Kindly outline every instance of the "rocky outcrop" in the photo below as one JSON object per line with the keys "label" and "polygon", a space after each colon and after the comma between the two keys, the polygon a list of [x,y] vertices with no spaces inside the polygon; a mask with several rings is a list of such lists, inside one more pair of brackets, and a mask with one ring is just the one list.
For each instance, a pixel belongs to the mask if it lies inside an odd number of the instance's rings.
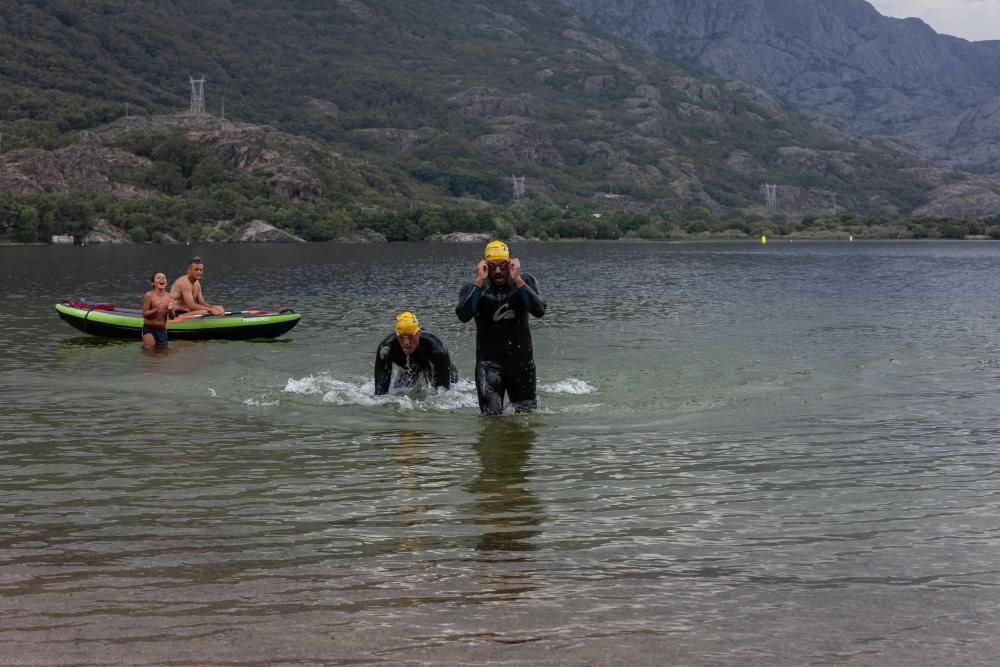
{"label": "rocky outcrop", "polygon": [[558,148],[554,144],[544,125],[532,121],[526,118],[515,116],[503,116],[490,123],[490,131],[477,137],[473,142],[493,154],[514,160],[528,162],[541,162],[553,165],[559,164],[561,160]]}
{"label": "rocky outcrop", "polygon": [[113,225],[105,220],[98,220],[87,233],[83,236],[83,243],[88,244],[127,244],[132,243],[125,231]]}
{"label": "rocky outcrop", "polygon": [[[1000,176],[1000,41],[974,43],[936,33],[920,20],[883,17],[865,0],[799,0],[795,2],[766,0],[562,0],[608,29],[668,58],[690,62],[727,79],[752,83],[772,92],[809,114],[845,120],[856,132],[886,134],[917,146],[925,156],[946,165]],[[778,111],[759,96],[755,104]]]}
{"label": "rocky outcrop", "polygon": [[137,186],[151,163],[146,159],[116,148],[89,144],[81,144],[55,150],[25,149],[0,154],[0,191],[62,193],[85,191],[110,194],[125,199],[143,198],[156,195],[156,192]]}
{"label": "rocky outcrop", "polygon": [[239,243],[288,243],[305,242],[304,239],[286,232],[260,220],[253,220],[245,226],[233,237],[232,241]]}
{"label": "rocky outcrop", "polygon": [[485,121],[487,130],[472,140],[475,144],[497,157],[516,161],[540,163],[552,167],[560,165],[562,161],[558,147],[554,144],[547,125],[531,119],[531,101],[528,95],[505,96],[492,89],[474,86],[448,98],[450,104],[458,107],[463,114]]}
{"label": "rocky outcrop", "polygon": [[288,199],[294,201],[314,201],[324,196],[327,190],[320,173],[324,170],[356,183],[360,187],[370,187],[385,195],[396,196],[409,194],[393,182],[371,176],[374,172],[316,142],[276,130],[271,127],[232,122],[205,114],[180,113],[168,115],[133,117],[116,121],[105,130],[94,134],[94,142],[112,144],[129,134],[156,134],[172,129],[182,129],[188,140],[207,146],[239,172],[264,181]]}
{"label": "rocky outcrop", "polygon": [[391,128],[367,128],[352,131],[352,135],[362,140],[362,142],[387,153],[394,155],[403,155],[411,153],[417,145],[431,140],[439,134],[437,130],[427,127],[414,130]]}
{"label": "rocky outcrop", "polygon": [[595,75],[589,77],[584,80],[583,86],[585,93],[598,93],[614,86],[616,81],[614,76],[610,75]]}
{"label": "rocky outcrop", "polygon": [[528,115],[530,110],[530,98],[525,94],[514,96],[504,95],[493,89],[477,87],[466,90],[449,98],[449,102],[459,106],[468,114],[479,116],[514,115]]}
{"label": "rocky outcrop", "polygon": [[930,195],[931,203],[915,210],[914,215],[921,215],[933,217],[949,217],[965,219],[988,216],[1000,210],[1000,195],[983,187],[979,184],[972,182],[946,185],[934,190]]}
{"label": "rocky outcrop", "polygon": [[120,119],[101,131],[88,132],[84,141],[79,144],[56,150],[26,149],[0,154],[0,191],[65,193],[82,191],[110,194],[124,199],[162,196],[161,192],[140,186],[152,161],[114,146],[129,134],[153,135],[180,129],[188,140],[207,146],[219,157],[247,176],[264,181],[291,201],[312,201],[325,196],[326,190],[320,170],[334,173],[361,188],[370,188],[388,196],[409,195],[408,191],[364,166],[312,141],[284,133],[269,127],[234,123],[205,114],[180,113],[160,116],[136,116]]}
{"label": "rocky outcrop", "polygon": [[327,119],[336,120],[340,114],[340,110],[336,103],[330,101],[313,98],[307,101],[306,111]]}
{"label": "rocky outcrop", "polygon": [[175,114],[163,116],[148,116],[120,119],[107,130],[96,135],[97,142],[112,143],[124,135],[134,133],[151,134],[174,128],[184,129],[188,140],[208,146],[221,158],[230,164],[238,171],[264,180],[290,200],[316,200],[324,194],[324,187],[321,179],[305,159],[312,155],[322,156],[321,161],[336,164],[341,161],[339,155],[323,151],[306,140],[283,133],[269,127],[234,123],[205,114]]}
{"label": "rocky outcrop", "polygon": [[870,165],[865,165],[858,155],[841,151],[826,151],[790,146],[779,148],[778,152],[780,165],[790,171],[800,173],[823,173],[830,174],[846,182],[850,182],[858,178],[859,170],[871,169]]}
{"label": "rocky outcrop", "polygon": [[731,152],[726,159],[727,166],[734,171],[739,172],[757,178],[763,182],[767,176],[767,167],[755,158],[750,153],[738,149]]}
{"label": "rocky outcrop", "polygon": [[180,242],[170,234],[165,232],[161,232],[154,235],[154,242],[161,244],[170,245],[178,244]]}
{"label": "rocky outcrop", "polygon": [[487,243],[493,238],[490,234],[480,233],[455,232],[453,233],[432,236],[427,240],[447,243]]}
{"label": "rocky outcrop", "polygon": [[610,42],[578,29],[571,29],[564,31],[563,36],[583,46],[588,51],[596,54],[605,61],[612,62],[617,62],[622,60],[622,54],[619,48]]}

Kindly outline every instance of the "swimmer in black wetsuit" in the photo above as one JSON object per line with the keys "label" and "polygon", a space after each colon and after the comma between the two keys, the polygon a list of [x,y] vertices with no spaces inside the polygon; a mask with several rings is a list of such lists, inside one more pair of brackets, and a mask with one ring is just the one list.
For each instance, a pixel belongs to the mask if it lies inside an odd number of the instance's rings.
{"label": "swimmer in black wetsuit", "polygon": [[522,273],[519,259],[511,259],[508,247],[502,241],[493,241],[486,246],[483,260],[477,264],[475,281],[462,286],[456,311],[459,321],[466,322],[475,317],[477,331],[475,380],[481,413],[492,415],[502,414],[505,391],[516,412],[532,411],[537,407],[536,392],[536,374],[529,323],[529,314],[539,318],[545,315],[546,304],[540,295],[536,279],[531,274]]}
{"label": "swimmer in black wetsuit", "polygon": [[[389,335],[379,344],[376,354],[374,375],[375,395],[387,394],[391,385],[395,388],[409,388],[424,380],[432,387],[449,389],[452,383],[457,381],[457,370],[451,361],[447,347],[441,338],[429,330],[422,330],[419,322],[412,312],[406,311],[397,316],[394,333]],[[394,365],[401,369],[393,386],[392,379]]]}

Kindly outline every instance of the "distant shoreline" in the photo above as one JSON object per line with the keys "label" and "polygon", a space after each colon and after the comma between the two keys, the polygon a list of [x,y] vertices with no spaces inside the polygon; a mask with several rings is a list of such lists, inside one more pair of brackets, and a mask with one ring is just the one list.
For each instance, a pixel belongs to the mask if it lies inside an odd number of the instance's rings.
{"label": "distant shoreline", "polygon": [[[279,242],[229,242],[193,241],[189,243],[170,244],[150,243],[100,243],[78,244],[55,244],[39,242],[22,243],[18,242],[0,241],[0,247],[175,247],[196,245],[227,246],[281,246],[290,244]],[[897,238],[885,237],[851,238],[844,236],[823,236],[819,237],[795,236],[769,237],[766,243],[813,242],[870,242],[874,241],[915,242],[938,241],[963,242],[992,241],[1000,240],[985,236],[972,236],[961,238],[926,237],[918,238]],[[546,243],[586,243],[590,242],[611,244],[623,242],[648,243],[704,243],[708,242],[745,243],[761,244],[760,238],[680,238],[648,239],[631,237],[618,239],[591,239],[577,238],[555,239],[521,239],[515,242]],[[305,242],[309,245],[375,245],[423,243],[438,243],[442,245],[475,244],[479,241],[456,241],[442,242],[422,240],[423,241],[397,241],[377,243],[366,243],[327,241]]]}

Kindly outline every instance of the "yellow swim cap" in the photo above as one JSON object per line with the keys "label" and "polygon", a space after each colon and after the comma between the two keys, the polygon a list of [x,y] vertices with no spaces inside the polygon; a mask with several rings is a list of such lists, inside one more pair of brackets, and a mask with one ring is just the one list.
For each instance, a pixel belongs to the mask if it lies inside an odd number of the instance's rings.
{"label": "yellow swim cap", "polygon": [[502,260],[509,260],[510,256],[510,253],[507,245],[501,241],[495,240],[486,245],[484,252],[484,258],[487,261]]}
{"label": "yellow swim cap", "polygon": [[395,332],[399,335],[411,335],[417,332],[420,328],[420,324],[415,314],[409,311],[401,312],[396,318],[395,325]]}

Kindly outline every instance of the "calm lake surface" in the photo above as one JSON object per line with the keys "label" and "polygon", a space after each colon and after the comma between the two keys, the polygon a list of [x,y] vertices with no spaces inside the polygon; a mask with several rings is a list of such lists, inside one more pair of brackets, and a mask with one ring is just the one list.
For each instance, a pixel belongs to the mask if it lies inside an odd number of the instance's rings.
{"label": "calm lake surface", "polygon": [[[453,310],[460,285],[471,277],[481,244],[0,248],[0,291],[7,306],[0,338],[0,664],[323,664],[1000,665],[1000,319],[1000,242],[636,243],[516,243],[512,251],[537,278],[550,308],[533,326],[542,410],[531,416],[480,417],[473,388],[474,326],[459,324]],[[304,314],[300,325],[272,342],[172,342],[167,353],[141,353],[139,343],[87,338],[57,318],[53,304],[74,296],[138,306],[154,269],[178,276],[192,253],[205,257],[204,293],[227,308],[289,306]],[[374,398],[371,379],[376,344],[404,308],[447,339],[463,380],[453,392]]]}

